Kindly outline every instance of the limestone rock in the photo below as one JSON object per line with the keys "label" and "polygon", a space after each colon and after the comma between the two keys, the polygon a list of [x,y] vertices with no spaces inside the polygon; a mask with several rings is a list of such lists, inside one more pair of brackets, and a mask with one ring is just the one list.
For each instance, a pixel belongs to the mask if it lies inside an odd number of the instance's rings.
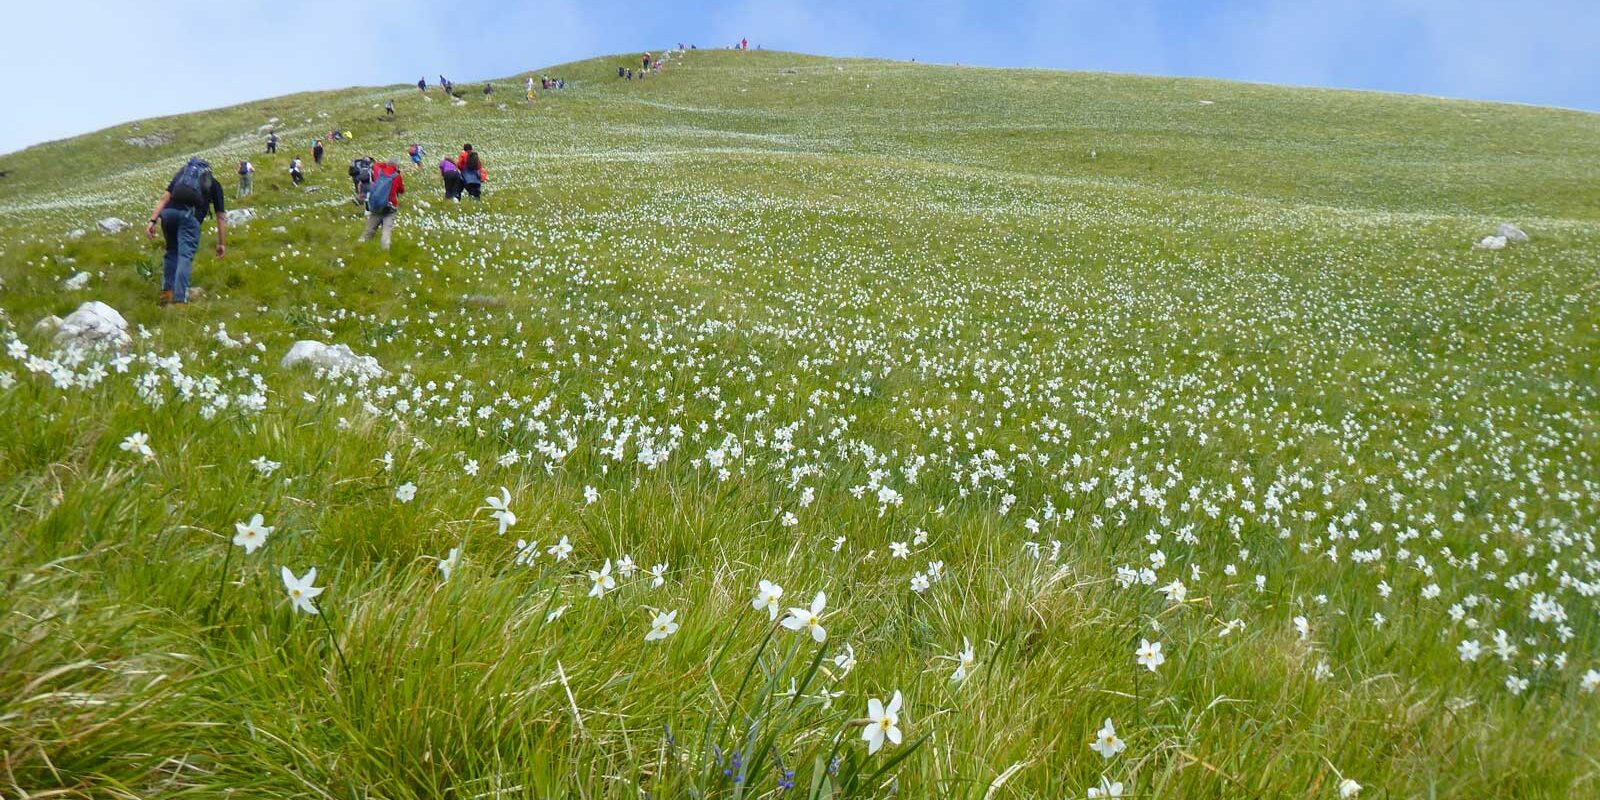
{"label": "limestone rock", "polygon": [[230,210],[226,212],[226,222],[228,226],[238,225],[247,222],[255,217],[255,210],[252,208],[243,208]]}
{"label": "limestone rock", "polygon": [[374,357],[355,354],[348,346],[342,344],[330,346],[316,340],[299,340],[294,343],[280,362],[280,367],[289,368],[303,364],[327,371],[328,375],[335,377],[345,374],[352,374],[367,378],[377,378],[383,376],[385,372]]}
{"label": "limestone rock", "polygon": [[62,285],[63,289],[69,291],[74,291],[82,289],[86,286],[91,277],[90,273],[86,271],[80,271],[75,274],[63,280]]}
{"label": "limestone rock", "polygon": [[1491,250],[1500,250],[1505,248],[1507,243],[1507,237],[1496,235],[1494,236],[1486,236],[1473,246],[1478,249]]}
{"label": "limestone rock", "polygon": [[1527,234],[1517,226],[1510,223],[1502,223],[1497,227],[1496,235],[1505,238],[1508,242],[1515,243],[1527,242],[1529,238]]}
{"label": "limestone rock", "polygon": [[97,226],[102,232],[115,234],[125,229],[129,224],[117,217],[108,217],[98,221]]}
{"label": "limestone rock", "polygon": [[100,301],[88,301],[61,321],[55,335],[57,345],[65,346],[75,344],[81,347],[94,348],[126,349],[131,343],[127,322],[119,312]]}

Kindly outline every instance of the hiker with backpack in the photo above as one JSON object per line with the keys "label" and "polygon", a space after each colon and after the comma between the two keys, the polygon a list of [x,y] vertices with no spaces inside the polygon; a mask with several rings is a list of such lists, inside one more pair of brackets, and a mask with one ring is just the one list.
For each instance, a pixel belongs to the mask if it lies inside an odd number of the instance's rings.
{"label": "hiker with backpack", "polygon": [[354,159],[351,163],[348,172],[352,180],[355,197],[354,202],[358,205],[365,203],[368,195],[368,190],[372,181],[372,170],[374,162],[371,156]]}
{"label": "hiker with backpack", "polygon": [[251,194],[253,180],[254,166],[249,160],[240,161],[239,168],[239,185],[237,195],[238,198],[243,198]]}
{"label": "hiker with backpack", "polygon": [[324,152],[324,146],[320,140],[313,140],[312,152],[315,164],[320,167],[322,164]]}
{"label": "hiker with backpack", "polygon": [[419,91],[425,94],[427,86],[425,77],[419,79],[417,86]]}
{"label": "hiker with backpack", "polygon": [[217,229],[216,258],[224,258],[226,232],[224,193],[206,161],[192,157],[174,176],[152,212],[146,231],[147,237],[153,240],[159,223],[165,242],[162,288],[157,305],[186,304],[194,256],[198,249],[202,223],[209,210],[215,212]]}
{"label": "hiker with backpack", "polygon": [[482,184],[486,182],[486,175],[481,158],[470,143],[463,145],[463,150],[458,156],[455,163],[461,175],[462,186],[466,193],[476,199],[481,199],[481,192]]}
{"label": "hiker with backpack", "polygon": [[274,130],[273,132],[269,132],[269,135],[266,141],[266,154],[275,154],[277,151],[278,138]]}
{"label": "hiker with backpack", "polygon": [[303,182],[302,161],[297,157],[292,159],[289,169],[291,179],[294,185],[298,188]]}
{"label": "hiker with backpack", "polygon": [[372,166],[372,180],[366,203],[367,216],[364,231],[357,242],[366,242],[381,228],[381,248],[386,250],[390,249],[392,229],[397,215],[399,196],[406,192],[398,161],[392,159]]}
{"label": "hiker with backpack", "polygon": [[453,200],[459,202],[462,189],[462,185],[460,172],[454,161],[448,158],[443,158],[439,164],[439,169],[444,185],[445,197],[447,201]]}
{"label": "hiker with backpack", "polygon": [[419,143],[415,143],[409,147],[409,154],[414,167],[420,169],[421,163],[425,153],[423,146]]}
{"label": "hiker with backpack", "polygon": [[394,116],[395,112],[393,99],[386,101],[385,109],[386,111],[386,116]]}

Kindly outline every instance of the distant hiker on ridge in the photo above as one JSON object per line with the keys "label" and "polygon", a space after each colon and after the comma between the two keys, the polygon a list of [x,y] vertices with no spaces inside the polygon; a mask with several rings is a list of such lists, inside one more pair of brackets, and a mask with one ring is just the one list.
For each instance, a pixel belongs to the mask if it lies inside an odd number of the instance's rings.
{"label": "distant hiker on ridge", "polygon": [[159,222],[165,242],[162,288],[157,305],[186,304],[193,261],[199,246],[201,223],[209,210],[215,210],[217,231],[216,257],[220,259],[225,255],[225,219],[224,192],[214,177],[208,162],[192,157],[174,176],[152,212],[146,232],[148,238],[153,239]]}
{"label": "distant hiker on ridge", "polygon": [[367,214],[364,231],[357,241],[366,243],[381,226],[381,248],[386,250],[390,249],[392,232],[398,210],[399,196],[406,192],[398,162],[392,159],[375,165],[371,169],[372,179],[366,202]]}
{"label": "distant hiker on ridge", "polygon": [[425,77],[423,78],[419,78],[417,85],[419,92],[425,93],[427,84],[426,83]]}

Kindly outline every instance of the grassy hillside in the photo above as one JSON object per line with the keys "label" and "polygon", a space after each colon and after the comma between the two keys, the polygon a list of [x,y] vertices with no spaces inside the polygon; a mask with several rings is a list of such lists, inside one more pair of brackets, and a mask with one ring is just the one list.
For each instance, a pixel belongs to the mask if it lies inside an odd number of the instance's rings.
{"label": "grassy hillside", "polygon": [[[1119,785],[1124,797],[1368,797],[1581,797],[1600,793],[1600,559],[1594,552],[1600,513],[1600,117],[1548,109],[1188,80],[938,67],[765,52],[692,51],[641,82],[614,78],[626,56],[553,67],[570,88],[523,103],[520,77],[467,87],[464,107],[407,86],[306,94],[119,127],[0,158],[0,531],[0,783],[16,794],[97,797],[1081,797]],[[209,157],[231,190],[238,158],[256,161],[256,190],[220,261],[208,220],[189,307],[156,308],[162,253],[141,231],[97,232],[100,217],[142,222],[171,172],[192,152]],[[435,162],[469,140],[484,153],[490,181],[483,202],[444,203],[435,170],[411,171],[392,251],[355,243],[361,222],[343,167],[356,154],[398,157],[419,141]],[[58,348],[34,323],[92,299],[120,310],[134,335],[126,355]],[[279,366],[298,339],[344,344],[380,362],[381,377]],[[294,189],[287,161],[336,125],[355,134]],[[899,692],[895,735],[871,749],[869,709]],[[315,569],[316,616],[293,606],[282,576]],[[1496,252],[1470,246],[1505,221],[1532,238]],[[282,150],[266,157],[258,128],[276,117]],[[271,530],[260,548],[240,547],[254,514]]]}

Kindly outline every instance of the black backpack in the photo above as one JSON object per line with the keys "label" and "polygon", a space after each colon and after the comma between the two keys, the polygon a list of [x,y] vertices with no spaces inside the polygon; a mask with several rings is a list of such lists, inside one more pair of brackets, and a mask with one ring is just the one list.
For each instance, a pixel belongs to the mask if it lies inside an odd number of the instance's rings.
{"label": "black backpack", "polygon": [[204,159],[192,158],[174,177],[171,192],[170,204],[198,208],[204,207],[209,201],[214,178],[210,166]]}

